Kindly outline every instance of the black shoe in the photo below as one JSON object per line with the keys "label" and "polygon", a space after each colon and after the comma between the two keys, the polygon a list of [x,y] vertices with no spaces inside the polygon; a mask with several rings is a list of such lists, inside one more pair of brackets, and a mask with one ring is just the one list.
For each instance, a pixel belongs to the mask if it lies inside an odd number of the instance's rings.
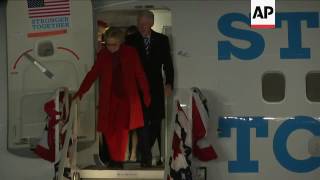
{"label": "black shoe", "polygon": [[67,179],[71,180],[71,174],[70,176],[71,172],[71,168],[64,168],[63,176]]}
{"label": "black shoe", "polygon": [[110,161],[108,165],[109,168],[116,169],[123,169],[123,162],[111,161]]}
{"label": "black shoe", "polygon": [[152,167],[152,161],[142,161],[140,165],[141,165],[142,168],[148,168]]}
{"label": "black shoe", "polygon": [[163,166],[163,161],[161,159],[157,161],[156,164],[158,166]]}

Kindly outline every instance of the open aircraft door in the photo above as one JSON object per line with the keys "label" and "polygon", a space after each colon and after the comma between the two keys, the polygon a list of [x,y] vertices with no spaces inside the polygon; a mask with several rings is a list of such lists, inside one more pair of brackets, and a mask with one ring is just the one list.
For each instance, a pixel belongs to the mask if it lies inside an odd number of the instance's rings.
{"label": "open aircraft door", "polygon": [[[60,87],[66,87],[72,91],[77,91],[84,76],[94,62],[93,20],[92,16],[81,16],[81,14],[92,14],[92,8],[91,1],[40,1],[26,0],[24,1],[8,1],[7,6],[7,34],[8,56],[8,81],[9,99],[8,142],[8,147],[10,151],[20,155],[31,155],[30,151],[41,136],[46,123],[46,115],[43,109],[43,105],[53,94],[56,89]],[[81,102],[80,113],[81,125],[79,131],[80,142],[93,142],[95,138],[95,98],[93,88]]]}

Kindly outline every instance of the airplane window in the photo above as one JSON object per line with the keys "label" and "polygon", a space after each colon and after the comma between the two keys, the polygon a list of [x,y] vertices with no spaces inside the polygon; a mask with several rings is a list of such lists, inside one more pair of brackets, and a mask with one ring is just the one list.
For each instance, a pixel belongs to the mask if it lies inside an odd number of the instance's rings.
{"label": "airplane window", "polygon": [[281,73],[277,73],[271,72],[273,73],[265,73],[262,78],[262,93],[263,99],[269,102],[278,102],[283,100],[285,96],[285,79],[283,74]]}
{"label": "airplane window", "polygon": [[37,48],[38,56],[42,57],[46,57],[51,56],[54,54],[54,47],[51,41],[43,41],[45,42],[41,42],[39,43]]}
{"label": "airplane window", "polygon": [[312,73],[308,73],[306,77],[306,92],[307,98],[311,101],[316,102],[320,102],[320,72],[310,72]]}

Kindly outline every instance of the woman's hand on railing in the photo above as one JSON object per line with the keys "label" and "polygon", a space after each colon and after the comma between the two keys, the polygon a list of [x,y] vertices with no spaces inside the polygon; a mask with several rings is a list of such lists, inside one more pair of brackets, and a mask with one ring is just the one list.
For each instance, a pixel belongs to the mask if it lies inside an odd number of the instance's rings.
{"label": "woman's hand on railing", "polygon": [[78,101],[79,103],[81,99],[80,98],[78,94],[75,94],[72,98],[72,102],[78,103]]}

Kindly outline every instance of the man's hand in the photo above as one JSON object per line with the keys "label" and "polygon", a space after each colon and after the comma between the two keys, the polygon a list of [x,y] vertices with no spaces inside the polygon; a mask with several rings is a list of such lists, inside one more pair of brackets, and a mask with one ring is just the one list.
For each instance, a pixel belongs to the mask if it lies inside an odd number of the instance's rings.
{"label": "man's hand", "polygon": [[164,92],[166,97],[168,97],[172,95],[172,86],[170,84],[166,84],[164,88]]}
{"label": "man's hand", "polygon": [[144,103],[148,108],[151,104],[151,97],[149,96],[144,96]]}

